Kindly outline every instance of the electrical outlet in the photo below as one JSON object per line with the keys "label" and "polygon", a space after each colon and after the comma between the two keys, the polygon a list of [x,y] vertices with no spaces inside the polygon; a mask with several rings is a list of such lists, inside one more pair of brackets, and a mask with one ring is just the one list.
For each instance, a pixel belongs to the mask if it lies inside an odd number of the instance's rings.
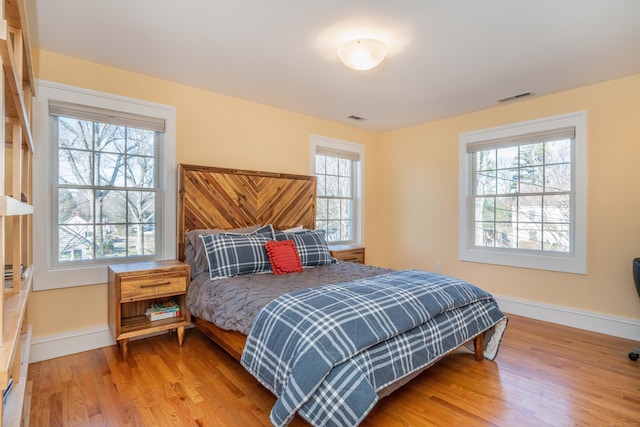
{"label": "electrical outlet", "polygon": [[441,261],[440,263],[439,261],[435,263],[435,268],[436,272],[440,272],[441,266]]}

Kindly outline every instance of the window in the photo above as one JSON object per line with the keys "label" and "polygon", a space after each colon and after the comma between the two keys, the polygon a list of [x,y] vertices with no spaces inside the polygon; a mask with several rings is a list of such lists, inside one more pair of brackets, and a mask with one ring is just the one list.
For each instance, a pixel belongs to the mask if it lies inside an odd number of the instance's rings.
{"label": "window", "polygon": [[176,255],[176,212],[175,108],[158,104],[48,82],[40,81],[35,107],[34,138],[39,141],[34,158],[34,209],[39,214],[34,217],[34,282],[34,289],[38,290],[107,282],[107,264],[136,261],[174,259]]}
{"label": "window", "polygon": [[164,120],[136,117],[74,104],[67,104],[53,101],[48,104],[52,122],[51,131],[56,153],[53,157],[55,176],[52,198],[56,201],[54,239],[57,244],[55,264],[77,263],[124,258],[141,260],[146,257],[155,257],[159,237],[156,233],[156,213],[162,198],[158,181],[158,152],[164,129]]}
{"label": "window", "polygon": [[364,155],[364,149],[362,145],[315,136],[311,137],[312,154],[312,169],[318,180],[316,216],[316,229],[326,231],[327,242],[335,244],[362,244],[362,166]]}
{"label": "window", "polygon": [[576,113],[502,127],[467,133],[460,136],[460,169],[462,173],[460,193],[460,259],[464,260],[586,274],[586,113]]}

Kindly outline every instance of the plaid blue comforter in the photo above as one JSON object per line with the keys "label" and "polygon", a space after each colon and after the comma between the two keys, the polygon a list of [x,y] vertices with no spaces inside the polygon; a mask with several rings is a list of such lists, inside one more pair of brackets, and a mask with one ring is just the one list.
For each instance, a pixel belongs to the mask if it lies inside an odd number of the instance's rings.
{"label": "plaid blue comforter", "polygon": [[241,360],[242,365],[278,397],[271,413],[271,422],[277,426],[287,425],[297,412],[315,426],[354,426],[359,424],[377,402],[377,391],[431,363],[483,331],[489,331],[485,358],[495,358],[507,320],[490,294],[468,283],[449,277],[417,270],[394,272],[352,282],[325,286],[293,292],[278,298],[267,305],[254,320]]}

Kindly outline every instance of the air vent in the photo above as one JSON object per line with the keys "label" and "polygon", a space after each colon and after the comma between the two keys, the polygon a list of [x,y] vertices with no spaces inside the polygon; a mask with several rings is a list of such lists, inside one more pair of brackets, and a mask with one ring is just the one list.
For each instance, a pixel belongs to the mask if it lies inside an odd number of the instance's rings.
{"label": "air vent", "polygon": [[498,102],[502,103],[517,100],[526,97],[532,96],[534,94],[530,92],[525,92],[523,93],[512,96],[503,98],[498,100]]}
{"label": "air vent", "polygon": [[347,116],[348,119],[350,119],[358,121],[363,121],[368,119],[359,116],[353,115]]}

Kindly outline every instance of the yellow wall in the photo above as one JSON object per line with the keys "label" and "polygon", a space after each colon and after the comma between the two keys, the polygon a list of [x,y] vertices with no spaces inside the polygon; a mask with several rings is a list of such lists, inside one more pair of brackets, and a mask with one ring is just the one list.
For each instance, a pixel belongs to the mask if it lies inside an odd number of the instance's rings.
{"label": "yellow wall", "polygon": [[[630,259],[640,255],[640,200],[638,196],[640,147],[640,75],[633,76],[413,127],[380,134],[308,116],[41,51],[34,55],[36,77],[43,79],[175,106],[177,110],[177,162],[304,174],[309,173],[309,135],[314,134],[366,144],[365,185],[365,238],[368,263],[395,268],[420,268],[433,271],[437,261],[442,263],[442,272],[469,280],[499,295],[640,320],[640,303],[633,287]],[[458,170],[458,133],[571,112],[586,109],[588,121],[588,275],[577,275],[461,262],[457,259]],[[106,285],[99,285],[35,292],[29,302],[35,337],[69,333],[81,329],[104,326],[107,322]]]}
{"label": "yellow wall", "polygon": [[[145,76],[53,54],[43,51],[34,51],[34,69],[37,78],[154,102],[176,106],[177,115],[177,162],[299,174],[310,174],[309,136],[313,134],[364,144],[366,148],[365,180],[369,184],[365,191],[367,225],[365,231],[365,239],[369,239],[370,230],[376,222],[375,194],[376,182],[376,133],[298,113],[275,108]],[[105,283],[92,286],[35,292],[30,299],[29,314],[34,326],[34,337],[46,336],[107,325],[107,295]],[[36,141],[36,147],[45,141]]]}
{"label": "yellow wall", "polygon": [[[380,139],[379,158],[384,160],[377,169],[381,176],[377,202],[386,207],[379,217],[382,235],[378,236],[385,245],[367,260],[395,268],[408,267],[434,270],[436,261],[442,263],[442,272],[466,279],[498,295],[640,320],[640,303],[633,284],[631,262],[634,257],[640,257],[640,74],[628,77],[460,116],[382,134]],[[458,220],[458,133],[572,112],[587,110],[588,169],[588,275],[583,275],[551,272],[457,261]]]}

